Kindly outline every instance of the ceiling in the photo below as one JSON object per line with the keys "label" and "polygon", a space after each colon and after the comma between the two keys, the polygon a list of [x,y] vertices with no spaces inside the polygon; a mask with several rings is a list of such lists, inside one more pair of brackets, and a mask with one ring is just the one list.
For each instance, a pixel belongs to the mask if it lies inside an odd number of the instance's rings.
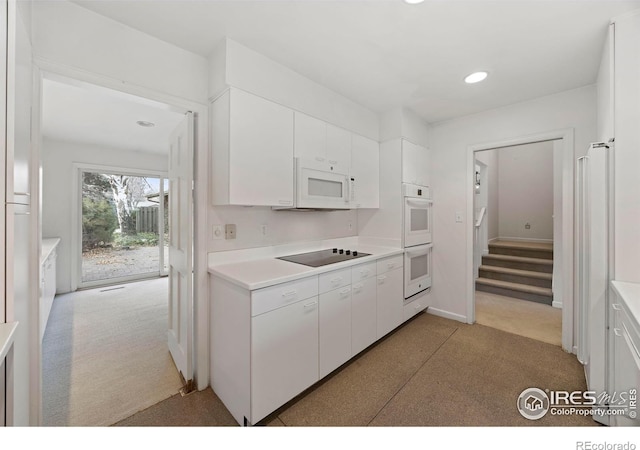
{"label": "ceiling", "polygon": [[[640,1],[594,0],[501,0],[429,0],[417,5],[409,5],[400,0],[299,0],[295,1],[139,0],[76,0],[77,4],[182,48],[206,57],[221,39],[226,36],[379,113],[398,107],[408,107],[432,123],[595,83],[608,23],[611,18],[640,7]],[[486,70],[490,74],[485,82],[466,86],[463,77],[476,70]]]}
{"label": "ceiling", "polygon": [[[43,81],[42,134],[48,138],[118,149],[163,154],[168,154],[170,135],[185,115],[171,110],[165,105],[120,92],[51,75]],[[141,127],[136,122],[141,120],[154,123],[155,127]]]}

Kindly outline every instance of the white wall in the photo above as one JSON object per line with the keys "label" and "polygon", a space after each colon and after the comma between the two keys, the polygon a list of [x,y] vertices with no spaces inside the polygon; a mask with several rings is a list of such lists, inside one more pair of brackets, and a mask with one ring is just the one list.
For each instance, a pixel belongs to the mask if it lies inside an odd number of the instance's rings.
{"label": "white wall", "polygon": [[[209,223],[211,228],[215,225],[236,224],[236,239],[230,240],[222,239],[214,240],[211,232],[208,251],[211,252],[250,248],[289,243],[353,236],[357,234],[357,210],[339,211],[274,211],[269,207],[218,206],[209,208]],[[263,235],[263,226],[267,228]]]}
{"label": "white wall", "polygon": [[[553,240],[553,142],[548,142],[537,143],[498,149],[499,231],[499,238],[504,238]],[[524,224],[529,224],[530,228],[526,229]]]}
{"label": "white wall", "polygon": [[150,36],[67,1],[38,1],[33,6],[34,55],[40,58],[115,79],[131,85],[148,87],[159,92],[194,101],[205,103],[207,98],[208,62],[202,57]]}
{"label": "white wall", "polygon": [[407,108],[396,108],[380,115],[380,142],[385,142],[400,137],[404,138],[413,143],[421,146],[427,148],[429,147],[429,133],[430,125],[415,113]]}
{"label": "white wall", "polygon": [[585,154],[588,145],[596,136],[596,90],[594,85],[573,90],[432,125],[431,145],[433,154],[432,184],[438,200],[434,202],[434,272],[432,292],[434,299],[434,308],[461,320],[466,320],[466,269],[467,246],[474,243],[466,243],[466,229],[472,218],[464,217],[463,223],[455,223],[455,213],[467,211],[467,162],[469,146],[499,141],[566,128],[574,128],[575,156]]}
{"label": "white wall", "polygon": [[[638,172],[640,168],[640,133],[638,129],[640,122],[640,48],[640,12],[634,15],[628,16],[615,22],[615,171],[615,279],[630,282],[640,282],[640,235],[639,231],[640,213],[640,189],[638,189]],[[611,122],[603,120],[601,124],[603,133],[609,131],[605,125]],[[606,101],[600,104],[606,109]],[[603,78],[601,86],[605,86]]]}
{"label": "white wall", "polygon": [[127,151],[117,149],[96,147],[83,144],[44,139],[42,147],[42,190],[43,194],[42,203],[42,229],[43,237],[60,237],[61,241],[58,247],[57,260],[57,293],[65,293],[71,291],[71,272],[76,269],[72,267],[71,241],[76,238],[72,233],[72,205],[78,198],[78,193],[73,192],[72,187],[74,174],[73,169],[73,163],[81,163],[149,170],[150,171],[166,172],[168,168],[168,156],[151,153],[146,153]]}
{"label": "white wall", "polygon": [[380,171],[379,178],[380,186],[379,209],[367,210],[358,210],[358,235],[363,236],[397,240],[399,246],[402,238],[403,208],[402,185],[402,145],[400,137],[380,143]]}
{"label": "white wall", "polygon": [[377,114],[282,65],[228,38],[220,43],[209,59],[210,64],[209,93],[211,97],[217,96],[229,85],[246,91],[369,138],[379,141],[379,127]]}

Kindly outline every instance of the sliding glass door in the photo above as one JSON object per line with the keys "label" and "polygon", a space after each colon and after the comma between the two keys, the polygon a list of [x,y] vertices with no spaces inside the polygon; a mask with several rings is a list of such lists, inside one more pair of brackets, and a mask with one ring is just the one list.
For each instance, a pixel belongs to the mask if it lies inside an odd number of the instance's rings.
{"label": "sliding glass door", "polygon": [[80,288],[166,275],[168,258],[167,233],[167,214],[168,206],[167,179],[159,177],[145,176],[97,171],[83,170],[81,174],[81,226],[82,234],[80,276]]}

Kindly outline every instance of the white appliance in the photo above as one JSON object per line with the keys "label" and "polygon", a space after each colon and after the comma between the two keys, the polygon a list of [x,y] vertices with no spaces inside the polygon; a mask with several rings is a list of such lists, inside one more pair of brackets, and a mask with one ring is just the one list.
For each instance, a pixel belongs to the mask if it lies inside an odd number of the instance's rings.
{"label": "white appliance", "polygon": [[286,209],[313,210],[339,210],[350,209],[356,198],[355,178],[349,174],[346,170],[338,168],[329,162],[311,159],[295,157],[295,201],[293,206],[281,207],[274,207],[273,209],[282,210]]}
{"label": "white appliance", "polygon": [[[577,168],[577,247],[576,251],[577,269],[578,333],[577,353],[579,361],[584,365],[588,391],[596,391],[596,396],[608,390],[608,353],[609,339],[607,330],[609,322],[609,285],[612,273],[612,241],[613,185],[613,157],[612,144],[596,143],[590,145],[587,155],[578,159]],[[594,414],[594,419],[608,425],[607,415]],[[606,403],[593,407],[606,409]]]}
{"label": "white appliance", "polygon": [[432,281],[432,244],[427,244],[411,247],[405,249],[404,258],[404,277],[405,281],[404,288],[404,292],[405,300],[431,287]]}
{"label": "white appliance", "polygon": [[403,193],[403,231],[402,240],[405,251],[404,256],[404,290],[405,304],[411,302],[414,296],[425,291],[431,287],[432,281],[432,202],[429,187],[413,184],[403,183],[402,187]]}
{"label": "white appliance", "polygon": [[404,206],[403,235],[403,244],[404,248],[418,245],[429,244],[432,240],[432,203],[429,187],[405,183],[403,184]]}

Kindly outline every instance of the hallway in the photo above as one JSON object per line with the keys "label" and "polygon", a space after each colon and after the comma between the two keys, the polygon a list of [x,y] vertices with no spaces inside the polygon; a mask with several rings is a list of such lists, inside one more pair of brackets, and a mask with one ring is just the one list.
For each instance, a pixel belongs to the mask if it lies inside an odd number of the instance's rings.
{"label": "hallway", "polygon": [[105,426],[113,424],[178,392],[182,386],[179,375],[167,348],[167,306],[168,278],[159,278],[152,280],[106,287],[59,295],[55,299],[43,341],[43,425],[48,426]]}

